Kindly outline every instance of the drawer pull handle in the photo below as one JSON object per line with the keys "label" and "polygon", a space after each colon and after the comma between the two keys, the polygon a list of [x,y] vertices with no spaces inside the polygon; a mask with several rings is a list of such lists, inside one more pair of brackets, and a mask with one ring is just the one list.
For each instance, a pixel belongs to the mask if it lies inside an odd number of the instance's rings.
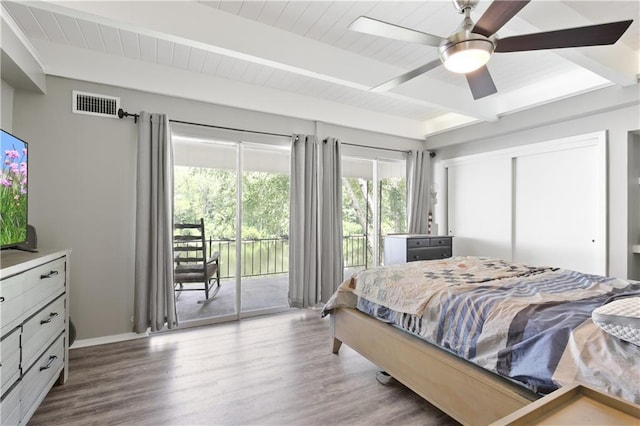
{"label": "drawer pull handle", "polygon": [[59,272],[54,270],[46,274],[42,274],[40,277],[40,279],[44,279],[49,278],[53,276],[58,275]]}
{"label": "drawer pull handle", "polygon": [[57,359],[57,356],[53,355],[51,357],[50,355],[47,364],[44,366],[40,367],[40,371],[46,370],[50,368],[55,360]]}
{"label": "drawer pull handle", "polygon": [[54,317],[58,316],[58,314],[59,313],[53,312],[49,314],[49,318],[46,320],[41,320],[40,323],[41,325],[46,324],[51,322]]}
{"label": "drawer pull handle", "polygon": [[0,303],[5,301],[5,298],[1,296],[0,297]]}

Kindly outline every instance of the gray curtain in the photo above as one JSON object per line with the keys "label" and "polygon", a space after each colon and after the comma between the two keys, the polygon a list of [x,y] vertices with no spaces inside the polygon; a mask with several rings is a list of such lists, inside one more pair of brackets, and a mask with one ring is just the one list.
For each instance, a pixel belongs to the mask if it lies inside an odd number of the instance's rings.
{"label": "gray curtain", "polygon": [[289,303],[291,307],[303,308],[316,305],[320,300],[321,296],[319,282],[320,275],[318,241],[319,233],[318,210],[318,143],[315,135],[293,135],[291,143],[290,186],[289,277]]}
{"label": "gray curtain", "polygon": [[143,333],[150,327],[152,331],[158,331],[166,327],[173,328],[178,324],[174,297],[173,282],[172,235],[173,229],[173,151],[168,117],[164,114],[141,112],[138,123],[137,180],[136,207],[135,260],[134,327],[136,333]]}
{"label": "gray curtain", "polygon": [[423,234],[427,232],[428,224],[428,214],[430,207],[431,166],[430,151],[423,151],[413,150],[407,158],[407,166],[406,164],[408,192],[407,196],[408,228],[408,233],[416,233]]}
{"label": "gray curtain", "polygon": [[337,289],[343,279],[344,273],[343,248],[342,202],[341,143],[333,137],[323,140],[320,159],[322,177],[320,181],[321,185],[320,194],[320,240],[321,244],[320,259],[321,301],[326,302]]}

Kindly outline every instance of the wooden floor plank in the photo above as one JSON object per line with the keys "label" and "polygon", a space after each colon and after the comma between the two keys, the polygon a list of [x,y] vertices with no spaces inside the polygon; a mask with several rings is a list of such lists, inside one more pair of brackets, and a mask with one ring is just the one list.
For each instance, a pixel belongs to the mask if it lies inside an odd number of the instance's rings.
{"label": "wooden floor plank", "polygon": [[317,310],[296,310],[284,314],[248,319],[236,322],[158,334],[151,337],[111,344],[70,350],[70,377],[65,385],[54,387],[31,419],[30,425],[144,424],[165,425],[201,424],[214,425],[277,425],[384,424],[455,425],[454,421],[397,382],[384,386],[375,381],[377,367],[344,345],[338,356],[331,353],[328,319],[320,319]]}

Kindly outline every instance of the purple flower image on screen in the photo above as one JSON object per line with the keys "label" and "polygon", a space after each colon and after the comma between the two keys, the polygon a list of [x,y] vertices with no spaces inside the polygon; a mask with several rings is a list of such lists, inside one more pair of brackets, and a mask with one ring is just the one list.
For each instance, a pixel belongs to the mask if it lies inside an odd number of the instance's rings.
{"label": "purple flower image on screen", "polygon": [[0,164],[2,168],[0,176],[0,243],[2,247],[17,243],[24,242],[26,238],[27,210],[27,152],[26,143],[2,130],[0,153],[2,157]]}

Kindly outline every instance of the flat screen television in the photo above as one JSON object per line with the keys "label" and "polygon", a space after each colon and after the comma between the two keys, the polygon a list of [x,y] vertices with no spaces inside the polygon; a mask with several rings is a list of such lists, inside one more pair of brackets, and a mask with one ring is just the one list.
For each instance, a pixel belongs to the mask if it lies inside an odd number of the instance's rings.
{"label": "flat screen television", "polygon": [[27,242],[27,222],[28,218],[27,199],[28,151],[28,144],[24,141],[3,130],[0,130],[1,139],[2,171],[0,178],[0,248],[9,248]]}

